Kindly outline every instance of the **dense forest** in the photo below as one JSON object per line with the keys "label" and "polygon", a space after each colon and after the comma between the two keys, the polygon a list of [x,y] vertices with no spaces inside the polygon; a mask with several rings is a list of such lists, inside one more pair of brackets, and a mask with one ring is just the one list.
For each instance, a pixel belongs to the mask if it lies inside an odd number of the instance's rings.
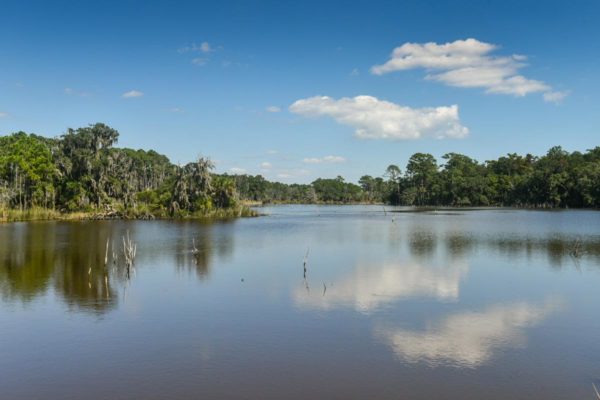
{"label": "dense forest", "polygon": [[152,150],[148,151],[114,147],[119,137],[119,132],[102,123],[68,131],[59,138],[47,138],[22,132],[0,137],[0,209],[3,215],[12,211],[29,212],[36,209],[42,218],[43,210],[66,214],[78,212],[99,217],[133,217],[137,218],[207,216],[251,214],[250,210],[240,205],[233,178],[217,176],[211,172],[214,166],[210,160],[203,158],[183,166],[174,165],[164,156]]}
{"label": "dense forest", "polygon": [[578,152],[569,153],[560,147],[553,147],[543,156],[509,154],[494,160],[481,163],[465,155],[454,153],[444,154],[441,165],[431,154],[416,153],[409,159],[404,172],[396,165],[391,165],[378,177],[363,175],[356,184],[345,182],[341,176],[334,179],[317,179],[309,185],[287,185],[267,181],[261,176],[239,176],[235,178],[237,190],[243,198],[264,202],[295,202],[299,203],[330,202],[335,203],[370,202],[412,206],[505,206],[554,208],[581,207],[600,208],[600,146],[584,153]]}
{"label": "dense forest", "polygon": [[543,156],[509,154],[498,159],[481,163],[467,156],[455,153],[445,154],[440,164],[431,154],[417,153],[410,157],[404,171],[392,164],[378,177],[363,175],[355,185],[339,176],[334,179],[318,179],[309,184],[287,184],[267,181],[263,176],[214,174],[211,160],[202,158],[182,166],[172,164],[167,157],[156,152],[115,147],[120,133],[104,124],[98,123],[84,128],[70,129],[59,138],[49,138],[20,132],[0,138],[0,217],[10,211],[47,210],[62,214],[85,213],[103,216],[132,217],[179,217],[252,214],[250,210],[242,206],[243,202],[278,203],[382,203],[413,206],[507,206],[530,207],[600,207],[600,146],[586,152],[568,152],[559,147],[553,147]]}

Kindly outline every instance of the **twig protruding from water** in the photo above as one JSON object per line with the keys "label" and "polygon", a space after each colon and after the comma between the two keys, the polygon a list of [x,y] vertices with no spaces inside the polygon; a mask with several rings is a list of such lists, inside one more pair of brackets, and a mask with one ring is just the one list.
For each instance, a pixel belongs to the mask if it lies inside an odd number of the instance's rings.
{"label": "twig protruding from water", "polygon": [[127,231],[127,237],[123,236],[123,253],[125,258],[125,262],[127,270],[127,277],[129,278],[130,274],[130,270],[133,265],[136,256],[137,244],[131,240],[129,235],[129,231]]}

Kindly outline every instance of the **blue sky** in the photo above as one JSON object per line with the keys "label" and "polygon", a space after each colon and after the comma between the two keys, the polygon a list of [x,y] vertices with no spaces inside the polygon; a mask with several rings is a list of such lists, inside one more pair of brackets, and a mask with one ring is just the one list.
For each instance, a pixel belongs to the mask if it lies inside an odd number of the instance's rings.
{"label": "blue sky", "polygon": [[103,121],[121,132],[120,146],[158,150],[175,162],[185,163],[202,154],[216,160],[218,172],[245,171],[285,182],[309,182],[318,177],[343,176],[355,182],[362,174],[380,176],[389,163],[404,166],[410,155],[421,150],[439,157],[447,152],[461,152],[482,161],[511,152],[541,154],[556,144],[570,150],[584,150],[600,145],[599,67],[600,55],[599,1],[477,1],[459,2],[397,1],[209,2],[97,1],[61,2],[3,1],[0,16],[0,135],[22,130],[52,137],[64,133],[66,129]]}

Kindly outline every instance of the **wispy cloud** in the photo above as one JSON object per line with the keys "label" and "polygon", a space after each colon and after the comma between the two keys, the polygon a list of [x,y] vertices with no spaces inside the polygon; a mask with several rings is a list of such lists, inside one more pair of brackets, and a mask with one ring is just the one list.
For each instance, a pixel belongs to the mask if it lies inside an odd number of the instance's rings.
{"label": "wispy cloud", "polygon": [[186,45],[179,48],[178,51],[181,54],[191,52],[196,52],[209,53],[214,51],[213,47],[207,42],[205,41],[199,44],[193,43],[190,45]]}
{"label": "wispy cloud", "polygon": [[197,55],[190,60],[193,65],[201,67],[206,65],[210,62],[212,57],[211,53],[213,53],[221,47],[217,46],[216,48],[206,41],[204,41],[199,44],[194,43],[180,47],[177,51],[181,54],[185,54],[187,53]]}
{"label": "wispy cloud", "polygon": [[4,118],[9,117],[9,113],[5,112],[0,112],[0,118]]}
{"label": "wispy cloud", "polygon": [[266,106],[266,111],[272,113],[277,113],[281,111],[280,107],[274,106],[268,106],[267,108]]}
{"label": "wispy cloud", "polygon": [[207,53],[213,51],[213,50],[208,42],[204,41],[206,42],[202,42],[199,47],[200,51]]}
{"label": "wispy cloud", "polygon": [[141,97],[145,94],[143,92],[136,90],[132,90],[122,94],[122,97],[125,98],[134,98]]}
{"label": "wispy cloud", "polygon": [[465,138],[468,134],[468,129],[460,123],[457,105],[426,108],[413,108],[402,106],[370,96],[359,96],[352,98],[342,98],[338,100],[325,96],[318,96],[296,101],[289,108],[291,112],[308,117],[316,117],[327,116],[333,118],[336,122],[353,127],[358,138],[369,139],[389,139],[393,140],[418,139],[423,137],[446,138]]}
{"label": "wispy cloud", "polygon": [[321,158],[305,158],[304,157],[303,162],[309,164],[334,163],[342,163],[346,161],[345,157],[329,155]]}
{"label": "wispy cloud", "polygon": [[450,86],[472,88],[484,88],[487,93],[506,94],[520,97],[534,92],[552,93],[552,87],[543,81],[526,78],[519,74],[519,70],[526,66],[527,56],[515,54],[506,56],[497,56],[491,54],[498,46],[471,38],[443,44],[431,42],[422,44],[418,43],[406,43],[394,49],[389,60],[383,64],[374,66],[370,69],[373,74],[380,75],[391,72],[419,68],[423,68],[429,71],[426,79],[440,82]]}
{"label": "wispy cloud", "polygon": [[191,63],[197,66],[203,66],[207,64],[208,60],[207,58],[198,57],[191,59]]}
{"label": "wispy cloud", "polygon": [[550,91],[552,92],[547,92],[543,94],[543,98],[545,102],[560,104],[570,93],[570,91]]}
{"label": "wispy cloud", "polygon": [[277,178],[284,180],[292,179],[305,176],[310,175],[310,171],[306,169],[283,169],[285,170],[280,170],[276,175]]}
{"label": "wispy cloud", "polygon": [[243,168],[235,167],[233,167],[229,169],[229,172],[233,174],[238,175],[246,174],[247,172],[247,170]]}
{"label": "wispy cloud", "polygon": [[64,93],[70,96],[74,96],[87,97],[91,96],[90,93],[82,91],[79,91],[69,87],[68,87],[64,89]]}
{"label": "wispy cloud", "polygon": [[261,168],[267,170],[272,168],[272,164],[269,162],[265,162],[267,161],[263,162],[260,165]]}

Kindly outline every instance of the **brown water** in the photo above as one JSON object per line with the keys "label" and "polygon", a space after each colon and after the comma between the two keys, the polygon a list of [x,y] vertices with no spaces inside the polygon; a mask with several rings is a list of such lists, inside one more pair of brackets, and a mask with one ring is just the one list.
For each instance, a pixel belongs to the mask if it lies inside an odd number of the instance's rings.
{"label": "brown water", "polygon": [[[269,216],[218,223],[151,221],[13,223],[0,225],[0,399],[521,399],[594,399],[592,383],[600,384],[600,211],[445,210],[434,212],[384,212],[381,207],[333,207],[282,206],[261,210]],[[122,238],[127,231],[137,244],[136,262],[128,280],[122,253]],[[108,266],[103,264],[109,240]],[[112,246],[119,260],[112,261]],[[306,280],[302,262],[306,256]],[[192,238],[198,251],[193,254]]]}

